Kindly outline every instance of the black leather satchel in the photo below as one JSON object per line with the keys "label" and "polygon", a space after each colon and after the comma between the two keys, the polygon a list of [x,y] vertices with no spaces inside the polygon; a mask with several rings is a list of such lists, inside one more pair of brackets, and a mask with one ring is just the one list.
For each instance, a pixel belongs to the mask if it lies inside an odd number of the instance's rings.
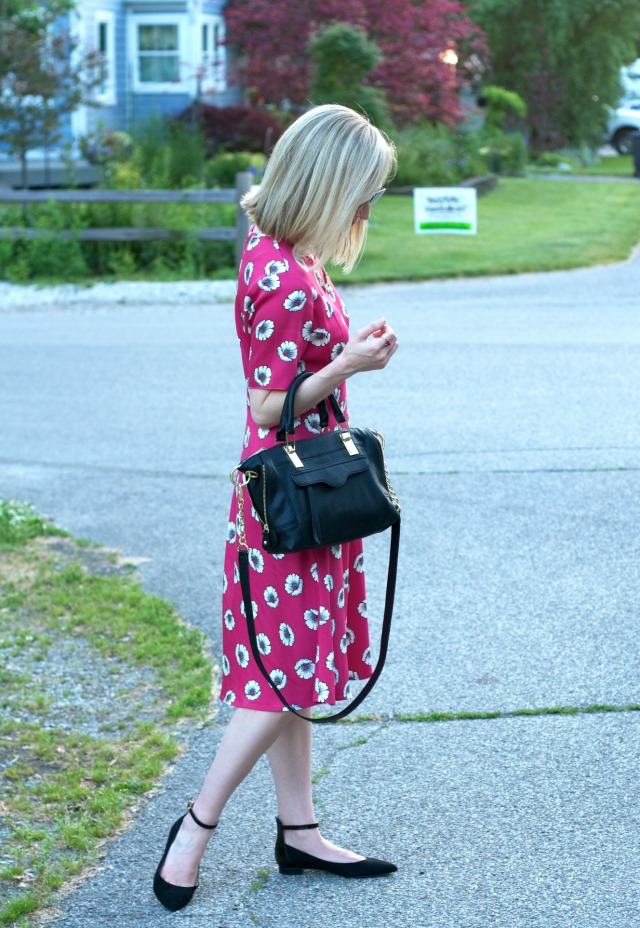
{"label": "black leather satchel", "polygon": [[349,542],[385,530],[400,519],[399,505],[385,469],[382,436],[372,430],[349,428],[334,395],[328,397],[339,426],[338,430],[323,433],[296,443],[293,412],[295,392],[302,381],[312,375],[306,371],[295,378],[286,395],[275,446],[258,452],[243,460],[237,467],[245,476],[251,500],[263,526],[263,546],[269,553],[288,553]]}
{"label": "black leather satchel", "polygon": [[[400,504],[390,482],[383,455],[384,441],[380,434],[370,429],[350,428],[333,394],[328,397],[339,428],[295,442],[294,409],[295,393],[301,382],[312,374],[305,371],[293,380],[285,399],[275,445],[245,458],[232,472],[231,478],[237,488],[239,509],[238,528],[239,570],[252,653],[263,675],[284,705],[296,713],[273,682],[264,666],[257,642],[251,601],[248,548],[245,537],[243,487],[247,488],[254,508],[263,526],[262,545],[267,552],[284,554],[315,548],[342,544],[392,528],[386,599],[379,658],[371,678],[350,705],[336,714],[311,720],[315,722],[335,721],[346,716],[364,700],[379,677],[385,660],[392,616],[400,532]],[[320,405],[321,425],[326,427],[328,416],[324,400]]]}

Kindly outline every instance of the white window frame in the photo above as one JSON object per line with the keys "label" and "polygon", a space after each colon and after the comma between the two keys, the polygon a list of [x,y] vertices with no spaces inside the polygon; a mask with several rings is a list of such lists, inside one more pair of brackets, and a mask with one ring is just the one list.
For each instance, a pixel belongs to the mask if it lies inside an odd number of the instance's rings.
{"label": "white window frame", "polygon": [[117,102],[116,87],[116,57],[115,34],[115,16],[112,11],[100,10],[95,13],[95,48],[100,53],[100,32],[101,26],[105,26],[106,38],[106,52],[105,56],[106,77],[102,85],[103,89],[98,87],[96,94],[96,101],[105,106],[115,106]]}
{"label": "white window frame", "polygon": [[[76,156],[80,154],[78,143],[80,137],[86,135],[88,126],[88,116],[86,104],[81,104],[71,114],[70,125],[73,151]],[[70,33],[78,43],[72,55],[72,59],[75,64],[79,61],[80,51],[87,37],[86,28],[86,20],[81,11],[77,6],[70,15],[69,22]],[[32,152],[32,157],[37,153]]]}
{"label": "white window frame", "polygon": [[[201,84],[203,92],[212,91],[218,94],[227,90],[227,57],[225,41],[225,25],[223,17],[219,15],[206,15],[200,17],[198,25],[198,56],[199,64],[205,69]],[[203,31],[207,30],[208,46],[206,52],[203,46]],[[216,29],[218,37],[218,47],[215,47]]]}
{"label": "white window frame", "polygon": [[[190,72],[196,68],[185,68],[185,62],[190,60],[188,45],[188,30],[189,26],[186,14],[145,14],[134,13],[129,16],[128,27],[128,44],[132,78],[132,88],[134,92],[155,94],[160,93],[192,94],[193,82],[193,76]],[[179,67],[180,79],[175,82],[160,82],[140,81],[140,62],[138,38],[138,27],[144,25],[170,25],[177,26],[178,32],[178,47],[176,54],[179,59]]]}

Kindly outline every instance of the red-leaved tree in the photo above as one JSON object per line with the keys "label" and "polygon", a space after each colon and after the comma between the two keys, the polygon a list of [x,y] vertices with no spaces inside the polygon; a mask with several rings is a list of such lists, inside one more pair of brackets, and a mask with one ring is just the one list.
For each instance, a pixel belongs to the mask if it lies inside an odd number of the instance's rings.
{"label": "red-leaved tree", "polygon": [[286,99],[296,106],[310,103],[311,59],[308,46],[310,36],[331,22],[343,22],[360,27],[382,52],[380,63],[370,76],[368,83],[385,91],[395,122],[403,125],[423,118],[452,124],[460,118],[458,91],[462,84],[477,81],[488,56],[483,32],[470,18],[462,3],[455,0],[299,0],[295,3],[273,0],[230,0],[225,12],[228,43],[238,49],[237,73],[244,86],[260,101],[279,104]]}

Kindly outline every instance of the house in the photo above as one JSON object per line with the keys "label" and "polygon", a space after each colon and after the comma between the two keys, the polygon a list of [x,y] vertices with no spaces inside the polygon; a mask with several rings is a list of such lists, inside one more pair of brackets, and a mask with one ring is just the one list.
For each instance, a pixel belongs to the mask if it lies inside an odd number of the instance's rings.
{"label": "house", "polygon": [[[100,128],[134,132],[154,114],[179,113],[195,99],[221,106],[242,103],[242,90],[229,81],[229,53],[225,43],[224,0],[78,0],[66,26],[77,40],[79,51],[99,50],[104,60],[101,82],[95,94],[96,106],[82,105],[68,118],[63,135],[63,144],[70,145],[73,156],[79,158],[79,140],[92,135]],[[28,153],[30,185],[37,186],[64,183],[68,168],[59,160],[60,151],[35,150]],[[18,185],[20,181],[19,166],[0,155],[0,184]],[[92,166],[77,160],[75,175],[78,183],[94,183],[101,174]]]}
{"label": "house", "polygon": [[71,27],[83,49],[97,49],[104,58],[104,76],[95,98],[101,107],[82,106],[74,115],[71,129],[74,137],[90,134],[99,123],[108,128],[132,131],[151,115],[178,112],[196,98],[222,106],[242,102],[239,87],[230,86],[228,79],[228,52],[224,43],[225,31],[223,12],[225,0],[80,0],[72,17]]}

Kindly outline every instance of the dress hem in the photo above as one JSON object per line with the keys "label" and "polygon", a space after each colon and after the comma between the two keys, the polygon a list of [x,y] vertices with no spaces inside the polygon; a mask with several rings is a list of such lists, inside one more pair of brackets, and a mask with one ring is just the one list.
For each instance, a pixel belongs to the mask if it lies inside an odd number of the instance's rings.
{"label": "dress hem", "polygon": [[[232,703],[228,703],[222,697],[218,701],[223,705],[233,708],[240,708],[268,712],[287,712],[291,711],[279,702],[278,707],[272,706],[257,705],[255,702],[237,700]],[[315,703],[310,706],[295,706],[296,711],[301,711],[307,709],[313,709],[325,706],[332,707],[338,706],[339,702],[333,702],[327,701],[323,703]],[[349,700],[344,700],[343,703]]]}

